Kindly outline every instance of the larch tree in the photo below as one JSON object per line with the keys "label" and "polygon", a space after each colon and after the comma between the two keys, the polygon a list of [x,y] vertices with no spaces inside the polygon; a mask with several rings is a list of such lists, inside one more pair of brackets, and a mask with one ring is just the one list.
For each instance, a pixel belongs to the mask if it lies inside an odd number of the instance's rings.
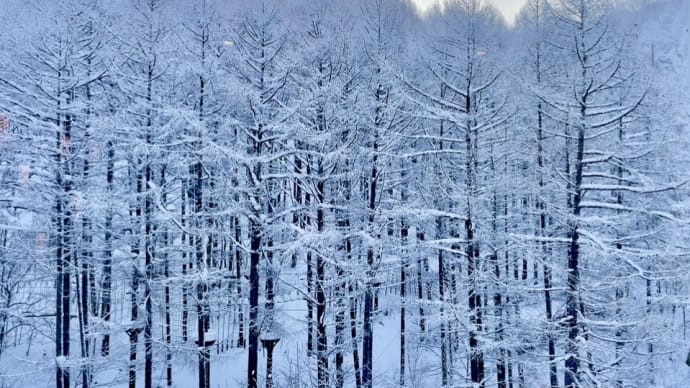
{"label": "larch tree", "polygon": [[[126,329],[130,339],[129,387],[136,387],[137,355],[139,336],[143,331],[144,349],[144,388],[151,388],[153,383],[153,319],[154,315],[152,287],[155,275],[154,270],[156,259],[157,242],[155,227],[155,201],[161,150],[158,145],[163,128],[169,119],[162,112],[162,78],[168,69],[165,54],[165,44],[168,31],[163,22],[163,3],[159,0],[140,0],[133,4],[131,28],[126,35],[116,37],[119,41],[126,60],[120,66],[117,73],[123,80],[121,87],[127,98],[126,102],[127,116],[123,118],[131,135],[128,140],[132,147],[128,156],[129,160],[130,182],[136,193],[131,200],[130,216],[134,225],[130,230],[132,259],[130,301],[130,327]],[[144,288],[143,297],[139,295],[139,287],[143,283]],[[139,317],[141,303],[144,308],[144,318]]]}
{"label": "larch tree", "polygon": [[[245,174],[241,181],[247,186],[239,191],[242,195],[243,216],[248,220],[249,245],[246,249],[249,253],[249,298],[247,384],[249,388],[256,387],[259,381],[258,366],[259,341],[262,332],[271,333],[273,329],[273,302],[274,282],[271,259],[273,254],[271,231],[276,229],[282,217],[274,208],[280,199],[277,194],[281,187],[280,162],[288,155],[283,143],[284,129],[281,124],[284,119],[281,103],[288,77],[286,70],[282,65],[287,37],[280,27],[278,8],[268,0],[244,9],[237,26],[234,30],[231,66],[237,87],[244,91],[243,106],[234,117],[238,131],[238,145],[234,152],[241,157],[236,160]],[[263,263],[270,269],[265,280],[267,302],[264,311],[264,316],[260,318],[260,268]]]}
{"label": "larch tree", "polygon": [[[655,150],[638,143],[637,138],[644,133],[643,129],[625,130],[629,126],[638,127],[631,121],[647,93],[648,87],[636,72],[635,65],[626,54],[622,37],[616,37],[610,26],[610,5],[605,1],[561,1],[555,9],[563,38],[558,47],[566,54],[563,65],[568,79],[572,83],[571,92],[559,100],[541,99],[566,128],[567,166],[564,176],[569,193],[567,202],[568,216],[563,221],[568,244],[567,257],[566,299],[564,322],[567,332],[564,379],[566,388],[604,384],[622,385],[621,376],[616,372],[623,358],[623,338],[630,342],[635,320],[630,317],[633,306],[626,307],[626,295],[636,278],[649,276],[638,264],[648,253],[639,244],[631,242],[644,238],[631,232],[633,224],[647,223],[670,218],[644,199],[657,192],[671,190],[675,185],[664,183],[637,165],[641,159],[653,156]],[[609,269],[612,279],[594,277],[602,257],[609,258],[612,265]],[[608,285],[613,289],[606,295]],[[646,240],[654,239],[651,233]]]}

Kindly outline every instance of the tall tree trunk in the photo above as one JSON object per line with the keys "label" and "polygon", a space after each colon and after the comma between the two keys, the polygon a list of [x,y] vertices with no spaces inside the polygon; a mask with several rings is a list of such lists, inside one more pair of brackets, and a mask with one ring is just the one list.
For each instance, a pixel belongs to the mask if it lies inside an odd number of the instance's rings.
{"label": "tall tree trunk", "polygon": [[249,326],[248,349],[248,357],[247,380],[248,388],[257,388],[258,380],[258,348],[259,334],[258,319],[259,297],[259,274],[258,270],[260,257],[261,235],[261,227],[259,224],[258,214],[251,220],[250,227],[251,232],[250,241],[250,258],[249,291]]}
{"label": "tall tree trunk", "polygon": [[[56,388],[70,388],[70,374],[69,369],[65,364],[70,353],[70,328],[71,268],[72,244],[71,238],[72,232],[72,215],[69,206],[69,199],[72,189],[69,164],[70,155],[71,119],[67,114],[63,120],[58,113],[57,122],[62,131],[57,131],[56,164],[56,181],[58,188],[58,193],[56,201],[56,261],[56,355],[58,359],[56,371]],[[60,111],[60,102],[58,102],[58,111]],[[66,103],[71,103],[68,96]],[[58,73],[58,79],[62,75]],[[59,95],[59,100],[63,99]]]}
{"label": "tall tree trunk", "polygon": [[[310,358],[314,354],[314,306],[313,302],[314,288],[314,267],[312,257],[312,251],[308,250],[306,254],[306,271],[307,293],[308,297],[306,298],[307,306],[307,353]],[[308,193],[305,199],[305,205],[309,206],[311,201]],[[311,223],[310,217],[306,216],[305,219],[305,226]],[[308,166],[307,168],[307,174],[310,173]]]}
{"label": "tall tree trunk", "polygon": [[[261,253],[262,234],[261,207],[262,200],[260,192],[260,187],[255,187],[252,196],[254,207],[253,213],[250,218],[250,251],[249,288],[248,357],[247,380],[248,388],[257,388],[258,380],[258,345],[260,332],[258,319],[259,309],[259,268]],[[263,129],[260,123],[255,134],[254,145],[254,153],[256,157],[260,157],[262,153],[262,137]],[[262,180],[261,163],[252,166],[253,170],[250,175],[250,180],[256,180],[256,184],[260,184]]]}
{"label": "tall tree trunk", "polygon": [[234,227],[235,239],[234,254],[235,268],[236,291],[238,318],[238,332],[237,347],[245,348],[245,331],[244,308],[242,288],[242,254],[240,246],[242,238],[242,230],[239,217],[233,217]]}
{"label": "tall tree trunk", "polygon": [[[426,322],[424,306],[424,296],[425,276],[427,272],[425,269],[424,262],[426,259],[424,252],[417,258],[417,274],[416,278],[417,292],[417,298],[419,305],[419,316],[420,340],[424,342],[426,330]],[[418,247],[422,245],[425,238],[424,232],[418,225],[417,234],[417,245]]]}
{"label": "tall tree trunk", "polygon": [[353,365],[355,377],[356,388],[362,388],[362,376],[359,357],[357,330],[356,331],[357,323],[357,298],[354,294],[353,280],[351,278],[349,287],[350,303],[349,309],[350,313],[351,338],[352,344]]}
{"label": "tall tree trunk", "polygon": [[[620,371],[622,355],[624,344],[623,340],[624,330],[624,326],[618,326],[615,331],[615,337],[616,337],[614,358],[616,361],[613,366],[619,369],[615,370],[616,375],[615,388],[623,388],[623,382],[621,378],[621,371]],[[615,320],[617,321],[621,319],[622,310],[621,305],[626,292],[622,285],[616,285],[614,298],[615,304]],[[623,146],[624,129],[623,118],[618,119],[618,148]],[[623,168],[619,165],[614,168],[617,179],[617,184],[621,187],[625,185]],[[616,199],[616,204],[622,207],[623,203],[623,194],[621,190],[614,192]],[[621,251],[623,247],[622,243],[618,240],[615,245],[618,255],[624,254]],[[615,277],[623,280],[624,276],[617,267]],[[621,260],[619,256],[614,264],[618,267],[621,265]],[[616,238],[619,239],[622,237],[616,233]],[[618,210],[616,213],[620,215],[622,211]]]}
{"label": "tall tree trunk", "polygon": [[[478,347],[478,334],[482,329],[482,307],[481,294],[477,282],[479,267],[479,249],[475,246],[474,235],[474,227],[472,217],[472,197],[475,193],[476,173],[475,139],[473,139],[473,123],[470,119],[467,124],[465,141],[466,145],[466,172],[467,198],[465,224],[465,229],[467,245],[465,254],[468,260],[467,272],[468,274],[469,288],[468,292],[469,300],[468,304],[470,317],[469,342],[470,354],[470,369],[471,381],[483,388],[484,384],[484,358],[482,350]],[[471,95],[470,84],[468,80],[468,87],[466,93],[465,109],[468,114],[471,110]]]}
{"label": "tall tree trunk", "polygon": [[[498,252],[495,248],[490,258],[490,262],[493,263],[495,291],[493,296],[496,322],[496,338],[498,349],[498,356],[496,360],[496,379],[498,388],[506,388],[506,349],[504,343],[503,300],[501,280],[501,274],[500,265],[498,261]],[[492,228],[493,238],[499,241],[498,232],[498,194],[494,188],[492,198]],[[494,178],[496,178],[496,170],[494,162],[493,148],[492,146],[491,169],[494,174]],[[503,248],[508,249],[507,242]]]}
{"label": "tall tree trunk", "polygon": [[[95,312],[92,294],[96,291],[92,288],[93,270],[92,223],[89,215],[86,210],[82,215],[82,231],[81,252],[79,256],[81,261],[78,287],[79,291],[80,336],[81,354],[82,360],[89,359],[91,345],[89,323],[89,315]],[[89,150],[90,144],[90,122],[92,114],[92,99],[91,88],[88,83],[85,87],[86,110],[84,117],[85,126],[84,133],[84,146]],[[81,369],[82,381],[82,388],[89,388],[92,379],[91,362],[84,362]],[[90,172],[89,153],[85,153],[83,161],[82,172],[82,184],[88,187]],[[86,60],[87,70],[87,78],[91,79],[91,57]],[[90,22],[87,26],[87,33],[91,32]],[[85,196],[84,201],[89,203],[89,198]]]}
{"label": "tall tree trunk", "polygon": [[547,333],[550,384],[550,388],[558,388],[558,374],[555,353],[555,340],[552,326],[553,322],[552,303],[551,288],[552,274],[550,258],[548,256],[548,249],[546,241],[544,240],[547,236],[546,225],[547,218],[546,209],[546,205],[543,198],[547,195],[545,191],[544,172],[543,143],[544,139],[543,132],[543,122],[542,103],[537,104],[538,125],[537,130],[537,163],[539,170],[539,180],[540,198],[537,202],[537,209],[539,213],[539,235],[542,239],[539,246],[542,259],[545,311],[547,324],[549,325]]}
{"label": "tall tree trunk", "polygon": [[88,358],[89,345],[88,332],[88,319],[89,309],[88,303],[89,299],[88,294],[88,266],[83,251],[79,253],[81,257],[75,257],[74,266],[80,269],[75,275],[76,293],[78,297],[78,305],[77,315],[79,323],[79,336],[80,354],[83,364],[80,369],[81,385],[88,388],[90,380],[90,370]]}
{"label": "tall tree trunk", "polygon": [[[345,381],[344,362],[346,318],[347,302],[346,296],[347,282],[346,273],[343,267],[352,260],[352,246],[350,237],[347,235],[350,231],[350,215],[346,208],[350,201],[350,192],[351,188],[349,179],[345,178],[341,183],[341,188],[344,192],[344,200],[342,204],[342,209],[336,211],[337,218],[336,222],[340,231],[346,235],[345,240],[341,249],[344,253],[344,260],[336,265],[337,284],[335,289],[337,308],[335,319],[335,341],[334,345],[335,355],[335,388],[343,388]],[[350,160],[345,160],[345,172],[350,164]],[[356,381],[359,383],[358,368],[354,368],[357,375]],[[342,137],[346,140],[347,134],[347,130]]]}
{"label": "tall tree trunk", "polygon": [[[336,371],[335,378],[335,388],[343,388],[345,380],[344,369],[345,328],[346,298],[345,294],[347,285],[343,265],[337,265],[337,279],[339,279],[336,289],[337,307],[335,322],[335,341],[334,345],[335,351],[335,367]],[[346,263],[351,262],[351,243],[349,238],[346,238],[344,245]],[[349,219],[345,219],[341,225],[345,230],[349,230]]]}
{"label": "tall tree trunk", "polygon": [[129,388],[136,388],[136,369],[137,352],[138,338],[140,329],[139,325],[138,308],[138,300],[139,270],[135,267],[132,272],[132,277],[130,293],[130,318],[132,327],[128,328],[129,344],[129,363],[128,384]]}
{"label": "tall tree trunk", "polygon": [[[153,176],[152,161],[149,156],[148,149],[145,159],[145,181],[143,187],[143,192],[145,193],[144,216],[144,234],[145,278],[144,302],[145,306],[144,341],[145,360],[144,383],[144,388],[152,388],[153,360],[153,340],[152,336],[153,316],[153,312],[151,292],[151,283],[153,280],[153,263],[154,257],[153,230],[153,200],[151,191],[153,184]],[[152,147],[153,130],[152,93],[154,71],[153,66],[149,64],[147,76],[147,93],[146,97],[147,105],[146,118],[147,116],[145,140],[148,147]]]}
{"label": "tall tree trunk", "polygon": [[[111,319],[112,278],[113,227],[113,209],[112,205],[108,205],[106,211],[104,231],[104,258],[103,275],[101,289],[102,294],[101,301],[101,309],[100,316],[106,324],[106,329]],[[107,190],[109,195],[113,196],[114,160],[115,154],[112,141],[107,141],[107,156],[106,179]],[[101,355],[105,357],[110,354],[110,335],[109,328],[103,337],[101,347]]]}
{"label": "tall tree trunk", "polygon": [[[329,386],[329,374],[328,347],[326,327],[326,293],[324,289],[325,280],[325,260],[321,253],[316,255],[316,279],[315,286],[316,290],[317,342],[317,376],[318,386],[325,388]],[[316,183],[317,200],[317,213],[316,218],[317,232],[321,234],[324,228],[325,184],[323,178],[324,171],[323,166],[323,161],[319,160],[317,173],[320,180]]]}
{"label": "tall tree trunk", "polygon": [[471,218],[466,218],[465,223],[466,233],[468,244],[466,252],[469,261],[468,266],[468,278],[470,282],[470,288],[468,292],[469,300],[470,321],[471,325],[469,335],[470,359],[470,369],[471,379],[473,383],[480,384],[480,388],[484,386],[484,358],[482,350],[479,347],[478,338],[478,334],[482,329],[482,305],[481,294],[476,283],[477,273],[479,269],[478,261],[479,257],[478,252],[474,245],[473,228]]}
{"label": "tall tree trunk", "polygon": [[[263,332],[261,341],[266,353],[266,387],[269,388],[273,386],[273,352],[279,338],[274,330],[275,296],[275,289],[274,285],[276,272],[274,266],[273,255],[274,237],[269,235],[266,239],[266,250],[265,255],[266,259],[265,284],[265,298],[264,315],[262,324]],[[273,215],[276,207],[279,206],[280,196],[275,196],[276,185],[274,181],[267,182],[268,187],[267,210],[267,217],[270,219]]]}
{"label": "tall tree trunk", "polygon": [[[163,267],[163,275],[165,284],[164,288],[165,330],[164,334],[166,347],[166,386],[171,387],[173,382],[172,365],[172,333],[171,310],[170,275],[170,262],[168,253],[164,250],[162,254]],[[169,235],[167,227],[163,226],[162,241],[163,248],[167,248],[169,243]],[[161,187],[165,187],[166,183],[166,169],[164,165],[161,169]],[[167,207],[167,195],[165,189],[161,193],[161,202],[163,207]]]}
{"label": "tall tree trunk", "polygon": [[[301,208],[303,200],[302,195],[302,183],[301,181],[303,172],[302,161],[302,156],[296,155],[294,158],[294,172],[297,177],[292,184],[293,186],[293,199],[294,203],[297,208],[297,211],[293,212],[293,218],[292,222],[295,227],[302,228],[303,218],[303,209]],[[293,253],[291,257],[291,268],[296,268],[297,264],[297,254]],[[300,141],[295,141],[295,148],[300,150]]]}
{"label": "tall tree trunk", "polygon": [[[498,357],[496,362],[497,380],[497,388],[506,388],[506,348],[501,344],[504,340],[503,331],[504,329],[502,319],[503,321],[502,306],[502,296],[500,290],[497,290],[494,296],[494,304],[496,308],[496,313],[498,321],[497,326],[497,332],[499,344]],[[499,282],[500,276],[500,269],[497,261],[498,253],[495,251],[491,258],[494,262],[494,269],[497,282]]]}
{"label": "tall tree trunk", "polygon": [[[439,249],[437,253],[438,277],[439,299],[440,332],[441,358],[441,380],[443,388],[447,387],[450,382],[450,369],[449,364],[450,342],[448,331],[449,325],[447,321],[445,309],[446,299],[446,283],[447,279],[446,274],[445,259],[443,250]],[[436,239],[440,240],[446,237],[444,219],[440,216],[435,219],[436,229]],[[443,138],[445,134],[445,129],[444,122],[442,119],[439,124],[438,149],[442,153],[444,149],[444,143]],[[442,171],[443,167],[440,163],[435,166],[437,179],[442,179]],[[442,85],[440,91],[440,98],[445,97],[446,88]],[[434,204],[436,208],[441,208],[441,203],[437,201]]]}
{"label": "tall tree trunk", "polygon": [[400,275],[401,279],[400,290],[401,305],[400,310],[400,369],[399,383],[402,388],[406,385],[406,378],[405,374],[406,370],[406,301],[406,287],[407,281],[406,277],[407,267],[407,252],[404,248],[407,242],[409,228],[404,218],[401,221],[401,232],[400,230],[401,245],[403,249],[401,253],[401,264]]}
{"label": "tall tree trunk", "polygon": [[[580,329],[579,316],[581,309],[579,301],[579,285],[580,281],[579,272],[579,229],[576,218],[580,216],[580,203],[582,196],[581,184],[582,184],[585,131],[582,123],[578,128],[577,137],[577,149],[575,159],[575,167],[573,183],[572,211],[575,219],[570,227],[569,235],[570,243],[568,253],[567,272],[566,313],[567,317],[566,326],[568,330],[568,338],[566,346],[565,374],[564,379],[566,388],[577,388],[580,383],[579,379],[580,369],[579,352],[580,348],[579,343]],[[584,121],[585,111],[583,106],[580,112],[580,117]]]}
{"label": "tall tree trunk", "polygon": [[[406,325],[407,271],[409,263],[408,250],[406,246],[408,242],[409,226],[405,217],[401,217],[400,224],[400,251],[401,265],[400,274],[401,278],[400,293],[401,302],[400,313],[400,379],[400,386],[404,387],[406,383]],[[400,191],[400,199],[402,206],[406,205],[408,198],[405,182],[407,174],[403,163],[401,163],[401,169],[400,178],[402,183]]]}
{"label": "tall tree trunk", "polygon": [[[372,388],[373,359],[373,328],[372,324],[374,291],[373,286],[373,279],[375,275],[373,268],[374,264],[374,253],[373,248],[369,248],[367,252],[367,278],[365,284],[363,319],[363,349],[362,372],[362,386],[365,388]],[[370,200],[370,212],[372,212],[370,216],[370,223],[373,224],[373,209],[371,207],[375,206],[375,200]],[[370,195],[375,196],[376,184],[371,182],[371,188]],[[372,170],[372,176],[376,176],[376,166]]]}
{"label": "tall tree trunk", "polygon": [[[344,368],[344,358],[343,354],[344,348],[345,312],[344,293],[345,283],[341,280],[336,287],[337,308],[335,319],[335,332],[334,345],[333,343],[335,354],[335,379],[334,386],[337,388],[342,388],[345,380]],[[338,279],[343,279],[345,273],[339,268],[337,272]]]}
{"label": "tall tree trunk", "polygon": [[[182,284],[182,296],[181,329],[182,341],[186,343],[188,341],[189,331],[189,287],[187,278],[188,270],[188,239],[191,240],[191,238],[186,231],[188,226],[187,217],[187,202],[189,199],[189,187],[188,179],[183,178],[181,181],[180,218],[181,230],[181,241],[182,251],[181,256],[182,262],[182,266],[181,270],[183,279]],[[189,267],[189,271],[191,272],[191,267]]]}
{"label": "tall tree trunk", "polygon": [[[373,305],[373,294],[374,292],[372,282],[368,281],[365,287],[363,318],[363,350],[362,373],[362,386],[365,388],[372,388],[373,358],[373,329],[372,325]],[[373,252],[370,248],[367,261],[373,263]],[[370,269],[368,277],[373,277],[372,271]]]}
{"label": "tall tree trunk", "polygon": [[[89,300],[90,290],[89,277],[91,272],[90,267],[91,254],[90,250],[91,230],[90,221],[87,215],[82,215],[82,250],[80,260],[80,268],[77,286],[77,292],[79,296],[79,308],[78,313],[79,319],[80,349],[81,357],[84,363],[81,368],[81,380],[83,388],[89,388],[91,379],[91,371],[90,362],[88,362],[90,345],[89,330],[89,315],[91,310]],[[89,168],[85,167],[86,171]]]}
{"label": "tall tree trunk", "polygon": [[[444,257],[444,253],[440,248],[437,253],[438,267],[439,299],[440,303],[439,309],[440,321],[440,333],[441,355],[441,373],[442,387],[447,387],[449,383],[449,374],[450,370],[449,365],[449,352],[448,325],[445,312],[446,294],[446,278]],[[436,218],[437,239],[441,239],[444,233],[443,220],[440,216]]]}
{"label": "tall tree trunk", "polygon": [[[153,340],[152,336],[153,320],[153,312],[151,290],[151,283],[153,280],[153,252],[154,248],[152,238],[152,221],[151,217],[152,207],[152,200],[148,194],[145,206],[145,243],[144,247],[145,251],[145,288],[144,293],[145,303],[145,312],[146,314],[144,326],[144,347],[145,353],[144,384],[144,388],[152,388],[153,360]],[[151,181],[151,168],[147,166],[147,181]]]}
{"label": "tall tree trunk", "polygon": [[[373,286],[375,274],[374,261],[375,255],[373,247],[369,247],[367,251],[367,261],[366,266],[367,270],[364,297],[363,324],[363,349],[362,372],[362,383],[364,388],[371,388],[373,381],[373,339],[374,339],[372,322],[374,309],[373,303],[374,293],[374,286]],[[378,84],[375,95],[377,103],[374,120],[374,137],[372,141],[372,152],[371,167],[368,185],[368,231],[372,240],[375,236],[375,214],[377,207],[377,196],[379,173],[379,162],[378,158],[380,135],[380,131],[383,125],[384,115],[383,108],[388,95],[382,84]],[[377,69],[375,73],[380,74],[381,69]]]}
{"label": "tall tree trunk", "polygon": [[[307,293],[308,297],[306,298],[307,306],[307,353],[310,358],[314,354],[314,305],[313,301],[314,289],[314,269],[312,251],[308,250],[306,254],[306,271]],[[307,192],[305,195],[304,203],[307,208],[311,205],[311,195]],[[306,228],[311,222],[311,218],[307,214],[304,218],[303,228]],[[311,169],[308,161],[307,163],[306,170],[307,176],[311,175]]]}
{"label": "tall tree trunk", "polygon": [[[204,130],[206,81],[202,74],[199,78],[199,92],[198,107],[199,131],[196,143],[196,164],[192,167],[194,183],[193,192],[195,207],[195,222],[196,232],[194,237],[195,245],[197,271],[203,272],[208,270],[210,257],[205,258],[206,244],[211,245],[209,233],[203,230],[207,225],[204,215],[203,175],[204,171],[202,150],[204,138],[206,134]],[[205,281],[200,279],[196,287],[197,305],[197,336],[198,358],[198,388],[210,388],[209,378],[210,374],[210,354],[205,336],[210,324],[210,314],[206,299],[208,285]],[[200,61],[200,68],[205,69],[206,53],[206,47],[208,40],[208,31],[203,27],[198,37],[201,44]]]}
{"label": "tall tree trunk", "polygon": [[[650,386],[654,386],[655,379],[654,376],[655,369],[654,362],[654,345],[651,338],[649,339],[647,345],[647,354],[649,366],[649,380]],[[652,290],[652,281],[649,277],[646,280],[646,299],[646,312],[649,317],[652,312],[653,295]],[[684,338],[685,340],[685,315],[684,318]],[[646,269],[651,272],[651,265]]]}
{"label": "tall tree trunk", "polygon": [[130,296],[130,326],[127,330],[129,338],[129,370],[128,374],[129,380],[129,388],[136,388],[136,371],[137,349],[141,327],[139,320],[139,301],[138,292],[141,274],[138,266],[141,252],[140,242],[142,207],[140,202],[140,198],[144,192],[144,178],[141,171],[142,160],[138,158],[135,168],[136,174],[135,176],[137,196],[134,201],[133,207],[130,211],[130,216],[133,226],[131,230],[132,236],[131,248],[132,260],[132,266]]}

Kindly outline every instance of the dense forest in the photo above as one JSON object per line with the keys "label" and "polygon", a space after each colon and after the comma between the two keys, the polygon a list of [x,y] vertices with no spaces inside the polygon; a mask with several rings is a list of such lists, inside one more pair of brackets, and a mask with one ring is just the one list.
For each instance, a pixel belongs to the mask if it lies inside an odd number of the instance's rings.
{"label": "dense forest", "polygon": [[690,385],[690,342],[686,312],[690,299],[690,1],[530,0],[511,25],[488,0],[452,0],[421,15],[410,0],[0,0],[0,387],[144,387],[357,387],[470,387],[479,388],[682,387]]}

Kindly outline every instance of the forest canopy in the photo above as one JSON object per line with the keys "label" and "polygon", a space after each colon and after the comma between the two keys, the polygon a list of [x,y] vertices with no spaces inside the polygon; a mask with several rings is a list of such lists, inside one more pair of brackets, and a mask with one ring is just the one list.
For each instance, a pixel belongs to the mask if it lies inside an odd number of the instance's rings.
{"label": "forest canopy", "polygon": [[410,0],[0,0],[0,387],[358,387],[680,387],[690,382],[690,339],[686,338],[690,266],[690,151],[690,1],[529,0],[510,26],[489,0],[449,0],[422,15]]}

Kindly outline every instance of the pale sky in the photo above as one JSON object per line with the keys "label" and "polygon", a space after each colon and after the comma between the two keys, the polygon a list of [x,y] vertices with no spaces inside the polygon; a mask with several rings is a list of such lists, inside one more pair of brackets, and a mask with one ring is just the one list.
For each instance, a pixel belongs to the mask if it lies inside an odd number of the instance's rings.
{"label": "pale sky", "polygon": [[[498,9],[502,12],[508,22],[508,23],[512,24],[514,21],[517,14],[522,7],[528,0],[487,0],[494,3]],[[438,0],[413,0],[421,10],[425,10],[432,6],[433,3]]]}

